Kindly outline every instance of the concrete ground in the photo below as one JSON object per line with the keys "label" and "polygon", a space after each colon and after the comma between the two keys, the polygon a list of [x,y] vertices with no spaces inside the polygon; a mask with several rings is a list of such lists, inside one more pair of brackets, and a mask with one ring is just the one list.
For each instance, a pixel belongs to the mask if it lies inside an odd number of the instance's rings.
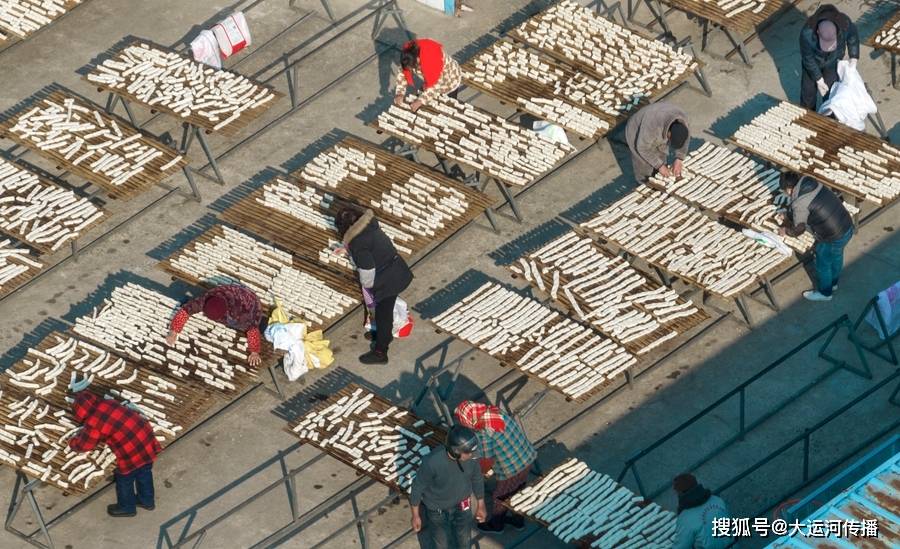
{"label": "concrete ground", "polygon": [[[271,167],[297,166],[329,137],[344,131],[382,142],[364,123],[382,108],[395,54],[390,52],[359,63],[403,39],[391,20],[373,44],[369,18],[306,58],[300,68],[300,95],[307,105],[221,162],[226,187],[201,179],[202,204],[157,188],[126,203],[109,203],[113,217],[91,234],[93,238],[160,199],[138,219],[0,303],[0,350],[4,367],[60,318],[69,320],[90,306],[115,282],[133,277],[166,285],[170,294],[180,296],[186,287],[173,283],[155,266],[167,247],[183,242],[185,228],[216,213],[217,199]],[[682,348],[653,358],[657,362],[629,388],[574,405],[551,393],[525,421],[529,435],[542,443],[540,461],[547,468],[571,453],[610,475],[618,475],[626,460],[841,315],[858,316],[869,299],[900,274],[900,209],[893,207],[864,225],[849,245],[839,294],[828,304],[808,304],[799,296],[811,283],[801,267],[779,278],[775,289],[784,309],[777,313],[757,302],[750,303],[758,324],[752,331],[732,316],[716,316]],[[329,332],[337,358],[336,366],[285,386],[290,399],[284,404],[264,389],[255,390],[173,446],[156,463],[157,509],[132,519],[107,519],[104,506],[114,499],[111,491],[104,492],[52,530],[57,547],[86,548],[167,546],[164,539],[176,539],[191,517],[190,533],[280,477],[279,452],[294,445],[283,419],[348,380],[367,384],[398,403],[413,398],[438,359],[429,352],[447,339],[418,316],[414,337],[394,344],[389,366],[363,367],[355,359],[364,349],[358,312]],[[136,35],[167,45],[194,34],[196,26],[230,10],[230,5],[206,0],[176,1],[92,0],[44,32],[0,55],[0,108],[5,110],[54,81],[99,101],[103,99],[75,71],[125,36]],[[411,305],[424,301],[471,269],[518,286],[490,254],[564,213],[576,220],[633,187],[620,131],[574,159],[519,198],[524,224],[502,217],[499,234],[492,232],[482,217],[415,265],[416,282],[404,296]],[[894,367],[869,356],[873,380],[839,370],[796,399],[791,393],[828,369],[811,346],[751,386],[747,391],[748,423],[784,401],[786,409],[696,471],[707,485],[715,488],[886,377]],[[693,80],[669,97],[686,110],[698,138],[718,141],[756,113],[761,93],[797,101],[799,83],[797,37],[803,18],[819,3],[803,0],[749,46],[753,67],[702,53],[714,97],[706,97]],[[451,52],[473,52],[472,44],[538,6],[537,2],[468,0],[475,12],[451,19],[409,0],[400,0],[408,24],[418,35],[439,38]],[[641,477],[648,489],[661,486],[735,431],[737,408],[733,400],[640,462]],[[817,471],[898,417],[896,409],[885,402],[893,386],[875,393],[813,439],[811,471]],[[208,531],[203,547],[245,547],[262,540],[292,520],[284,487],[278,487]],[[504,398],[518,409],[543,388],[534,382],[524,383],[485,354],[471,353],[450,398],[452,404],[466,397]],[[735,516],[746,516],[782,501],[787,488],[798,482],[800,462],[795,449],[724,492]],[[299,0],[298,8],[316,13],[239,69],[267,79],[283,53],[299,48],[300,56],[367,15],[361,11],[331,31],[318,0]],[[352,547],[360,543],[356,527],[334,534],[352,515],[354,505],[363,511],[384,498],[387,492],[378,485],[364,489],[282,544],[286,547]],[[311,464],[297,476],[298,506],[302,514],[357,480],[352,470],[327,457]],[[899,137],[897,92],[890,88],[887,61],[864,46],[860,70],[872,89],[894,141]],[[365,523],[371,547],[383,547],[407,532],[409,511],[404,499],[378,507]],[[247,14],[256,44],[262,44],[299,16],[281,0],[265,0]],[[891,15],[889,1],[834,1],[858,21],[863,39]],[[42,511],[50,517],[76,503],[53,489],[38,491]],[[233,140],[212,139],[212,146],[221,153],[286,110],[287,101]],[[696,25],[677,13],[670,16],[676,35],[699,37]],[[859,361],[842,331],[830,351],[856,365]],[[303,447],[284,456],[286,467],[298,467],[318,453]],[[559,543],[545,532],[538,532],[521,546],[550,547]],[[361,1],[331,0],[338,18],[353,13]],[[154,133],[175,132],[178,126],[161,117],[147,127]],[[0,491],[11,492],[15,476],[10,468],[0,468]],[[479,541],[485,548],[514,543],[515,533]],[[484,96],[473,102],[503,115],[512,112]],[[355,73],[324,93],[316,94],[341,74],[356,67]],[[4,531],[0,536],[3,548],[25,544]],[[35,527],[26,510],[15,525],[26,530]],[[458,341],[449,346],[450,358],[469,349]],[[716,35],[711,50],[721,52],[725,38]],[[425,403],[418,411],[432,420],[437,416]],[[666,492],[658,501],[673,509],[673,498]],[[194,166],[205,163],[194,150]],[[409,537],[396,546],[414,547]],[[283,78],[272,81],[284,92]]]}

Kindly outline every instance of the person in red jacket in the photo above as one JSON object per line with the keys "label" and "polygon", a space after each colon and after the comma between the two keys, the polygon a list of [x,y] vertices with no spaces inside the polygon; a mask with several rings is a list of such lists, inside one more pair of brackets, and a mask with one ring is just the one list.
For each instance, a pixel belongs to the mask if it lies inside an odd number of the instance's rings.
{"label": "person in red jacket", "polygon": [[72,407],[75,416],[82,425],[82,429],[68,441],[69,447],[76,452],[90,452],[100,443],[106,444],[116,457],[117,465],[115,475],[117,503],[107,506],[108,515],[115,517],[132,517],[136,515],[136,506],[152,511],[155,507],[152,466],[161,449],[150,424],[140,413],[112,399],[104,399],[86,391],[76,393]]}
{"label": "person in red jacket", "polygon": [[209,319],[226,325],[230,328],[245,332],[249,351],[248,363],[254,367],[260,364],[261,335],[259,329],[259,325],[262,313],[262,306],[256,294],[246,287],[235,284],[228,284],[212,288],[201,296],[188,302],[176,314],[172,320],[166,342],[170,346],[175,344],[178,336],[191,315],[201,312]]}
{"label": "person in red jacket", "polygon": [[446,54],[441,44],[431,39],[416,39],[404,44],[401,51],[401,71],[397,74],[395,100],[395,104],[400,105],[404,102],[405,95],[407,88],[414,85],[414,76],[419,77],[424,83],[423,90],[416,100],[411,103],[410,107],[413,112],[435,100],[438,96],[447,94],[452,95],[460,87],[462,74],[459,65],[451,56]]}

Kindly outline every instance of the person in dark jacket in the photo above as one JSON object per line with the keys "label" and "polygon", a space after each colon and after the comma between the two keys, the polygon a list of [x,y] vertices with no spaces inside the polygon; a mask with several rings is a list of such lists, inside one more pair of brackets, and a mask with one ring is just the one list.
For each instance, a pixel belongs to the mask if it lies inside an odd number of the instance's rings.
{"label": "person in dark jacket", "polygon": [[335,225],[346,250],[357,268],[365,302],[374,319],[375,329],[375,344],[371,351],[360,356],[359,360],[364,364],[386,364],[388,360],[388,349],[393,337],[393,312],[397,296],[410,285],[413,275],[406,262],[398,254],[391,240],[381,229],[371,210],[362,211],[351,207],[345,207],[335,216]]}
{"label": "person in dark jacket", "polygon": [[[626,142],[631,151],[634,174],[639,184],[657,173],[664,177],[681,176],[683,162],[688,150],[690,135],[686,114],[678,107],[665,101],[661,101],[642,108],[628,119],[625,132]],[[668,165],[670,148],[674,150],[675,159],[672,165]]]}
{"label": "person in dark jacket", "polygon": [[145,417],[138,412],[112,399],[104,399],[87,391],[78,391],[75,396],[72,407],[75,417],[82,425],[81,430],[67,442],[74,452],[90,452],[100,444],[108,446],[115,456],[117,463],[115,475],[117,503],[107,506],[108,515],[115,517],[132,517],[136,515],[136,506],[152,511],[155,507],[152,465],[162,448],[155,437],[152,427]]}
{"label": "person in dark jacket", "polygon": [[801,89],[800,104],[807,109],[816,110],[817,102],[817,94],[826,99],[832,86],[838,80],[837,65],[847,51],[851,66],[855,68],[860,55],[859,35],[856,27],[849,17],[830,4],[824,4],[807,20],[801,31],[800,38],[800,49],[802,62]]}
{"label": "person in dark jacket", "polygon": [[783,235],[798,236],[808,229],[815,238],[815,268],[817,283],[817,290],[804,291],[803,296],[810,301],[829,301],[837,288],[838,280],[843,264],[843,251],[853,234],[853,220],[840,198],[829,189],[811,177],[801,176],[794,172],[786,172],[781,175],[780,185],[783,192],[790,197],[788,212],[779,231]]}
{"label": "person in dark jacket", "polygon": [[713,527],[715,519],[730,519],[730,514],[726,504],[720,497],[714,495],[701,484],[697,480],[693,475],[686,473],[677,476],[673,481],[673,488],[676,492],[678,497],[678,512],[676,522],[676,534],[672,549],[724,549],[731,544],[732,538],[715,531]]}

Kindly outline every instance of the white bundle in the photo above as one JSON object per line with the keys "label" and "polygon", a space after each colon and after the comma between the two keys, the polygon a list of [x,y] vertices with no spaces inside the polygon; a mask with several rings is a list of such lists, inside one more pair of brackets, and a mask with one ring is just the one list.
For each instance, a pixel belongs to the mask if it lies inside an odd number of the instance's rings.
{"label": "white bundle", "polygon": [[637,506],[642,498],[604,474],[592,470],[584,462],[572,457],[549,472],[540,480],[522,489],[509,499],[511,510],[549,523],[548,529],[565,543],[577,542],[586,538],[592,547],[641,549],[671,547],[675,535],[676,515],[651,502],[644,507]]}
{"label": "white bundle", "polygon": [[900,17],[894,20],[893,25],[886,25],[880,29],[878,33],[874,38],[874,44],[878,47],[890,49],[895,49],[900,47]]}
{"label": "white bundle", "polygon": [[626,110],[633,100],[652,95],[659,90],[665,88],[688,72],[696,70],[697,64],[693,57],[662,42],[645,38],[569,0],[564,0],[548,9],[540,15],[527,21],[515,30],[516,36],[532,46],[558,52],[570,60],[588,66],[605,82],[610,84],[611,90],[604,95],[604,100],[616,102],[616,111]]}
{"label": "white bundle", "polygon": [[323,325],[336,318],[358,303],[358,298],[347,296],[329,286],[313,274],[296,268],[291,254],[223,225],[209,239],[184,249],[169,261],[171,266],[196,279],[241,283],[255,292],[264,304],[274,307],[274,297],[278,297],[290,316],[298,316],[314,324]]}
{"label": "white bundle", "polygon": [[131,126],[121,126],[111,117],[101,110],[73,98],[65,98],[61,103],[48,99],[41,99],[38,105],[15,117],[15,123],[8,131],[19,139],[30,143],[42,151],[50,152],[74,166],[78,166],[103,178],[106,184],[113,186],[123,185],[149,167],[164,173],[177,165],[182,158],[175,151],[156,142]]}
{"label": "white bundle", "polygon": [[510,356],[519,351],[515,364],[522,371],[537,377],[551,387],[574,399],[583,397],[623,372],[636,363],[636,359],[621,346],[586,327],[573,321],[535,300],[525,297],[493,282],[489,282],[432,320],[436,325],[493,356]]}
{"label": "white bundle", "polygon": [[272,90],[237,73],[224,70],[216,70],[173,51],[166,50],[152,44],[137,43],[124,48],[115,58],[104,61],[86,76],[88,80],[137,98],[146,105],[167,108],[183,118],[191,116],[198,117],[219,130],[238,120],[244,113],[267,104],[276,97]]}
{"label": "white bundle", "polygon": [[109,298],[105,299],[100,309],[75,320],[74,332],[117,351],[132,360],[167,367],[174,376],[181,378],[193,377],[228,393],[237,390],[236,381],[256,374],[246,369],[246,338],[235,330],[208,319],[200,313],[190,318],[174,347],[166,346],[165,339],[173,313],[178,307],[178,301],[133,283],[127,283],[113,290]]}
{"label": "white bundle", "polygon": [[[667,324],[682,318],[697,315],[705,316],[689,301],[683,299],[671,289],[653,282],[628,264],[623,258],[605,253],[590,239],[570,231],[521,259],[510,267],[513,271],[523,275],[528,281],[542,289],[552,280],[551,296],[574,310],[581,320],[590,323],[602,332],[630,348],[641,339],[641,345],[635,352],[640,356],[679,334],[678,329]],[[563,285],[560,281],[562,275],[569,281]]]}
{"label": "white bundle", "polygon": [[0,290],[5,290],[4,285],[20,276],[28,274],[34,275],[43,268],[42,263],[33,260],[30,251],[26,248],[20,247],[7,238],[0,242]]}
{"label": "white bundle", "polygon": [[78,453],[69,448],[68,441],[79,429],[71,412],[45,403],[31,394],[17,399],[4,393],[2,400],[2,408],[10,411],[0,419],[0,461],[9,464],[31,477],[56,486],[63,490],[86,490],[95,485],[112,471],[116,458],[108,446],[100,445],[90,452]]}
{"label": "white bundle", "polygon": [[712,220],[686,204],[661,192],[643,186],[613,204],[581,226],[613,242],[624,250],[676,275],[695,282],[705,289],[725,297],[733,296],[755,284],[763,276],[787,259],[775,250],[762,245],[736,231]]}
{"label": "white bundle", "polygon": [[0,41],[7,40],[13,36],[22,39],[50,24],[57,18],[63,15],[70,9],[81,3],[82,0],[0,0]]}
{"label": "white bundle", "polygon": [[435,443],[429,436],[435,434],[431,431],[420,432],[427,428],[423,419],[409,423],[413,418],[408,412],[392,406],[383,411],[373,411],[372,402],[376,395],[361,388],[356,388],[351,395],[341,397],[329,405],[305,415],[292,427],[292,431],[302,440],[312,442],[330,453],[340,454],[356,468],[377,476],[387,483],[395,483],[408,492],[422,459],[429,454]]}
{"label": "white bundle", "polygon": [[[837,151],[826,151],[812,143],[818,133],[803,125],[803,118],[812,115],[802,108],[786,102],[782,102],[738,129],[734,136],[735,141],[742,147],[770,159],[795,171],[812,174],[827,184],[839,186],[880,205],[891,201],[900,195],[900,149],[864,134],[859,134],[860,141],[870,145],[871,149],[860,150],[849,144],[841,146]],[[835,124],[835,128],[845,132],[844,127],[835,121],[827,121]],[[829,152],[833,158],[827,162],[823,159]]]}
{"label": "white bundle", "polygon": [[721,11],[726,18],[731,18],[741,13],[748,12],[756,14],[766,8],[767,4],[771,5],[772,3],[780,4],[780,1],[774,2],[771,0],[701,0],[707,4],[713,4],[715,8]]}
{"label": "white bundle", "polygon": [[610,82],[600,81],[579,73],[570,74],[563,71],[551,60],[547,60],[538,54],[519,45],[505,41],[499,41],[474,59],[469,69],[464,71],[464,77],[488,89],[507,81],[512,83],[518,80],[554,87],[553,97],[517,97],[518,104],[534,114],[588,138],[602,135],[610,129],[610,123],[589,111],[577,108],[576,104],[594,107],[614,117],[618,114],[619,106],[613,97],[604,97],[614,88]]}
{"label": "white bundle", "polygon": [[414,113],[406,107],[394,105],[380,114],[377,120],[378,127],[393,134],[403,140],[415,144],[430,143],[437,154],[457,161],[508,183],[521,186],[527,185],[549,170],[574,149],[568,144],[552,142],[542,135],[510,123],[499,117],[448,97],[443,97]]}
{"label": "white bundle", "polygon": [[0,229],[14,235],[25,243],[41,246],[48,246],[52,250],[56,250],[68,241],[76,238],[84,228],[101,218],[104,214],[96,205],[86,198],[82,198],[70,190],[58,186],[40,178],[35,174],[13,163],[0,159]]}

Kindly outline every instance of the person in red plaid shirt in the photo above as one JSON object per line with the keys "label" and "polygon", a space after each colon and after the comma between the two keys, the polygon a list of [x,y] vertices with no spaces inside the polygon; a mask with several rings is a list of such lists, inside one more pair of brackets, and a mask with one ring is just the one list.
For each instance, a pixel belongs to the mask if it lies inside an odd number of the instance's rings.
{"label": "person in red plaid shirt", "polygon": [[241,285],[235,284],[225,284],[211,289],[199,297],[188,302],[177,312],[172,321],[166,343],[172,346],[191,315],[201,312],[209,319],[226,325],[230,328],[245,332],[249,351],[248,364],[255,367],[260,365],[261,336],[259,326],[262,314],[262,307],[259,299],[253,291]]}
{"label": "person in red plaid shirt", "polygon": [[481,464],[483,472],[492,469],[497,482],[492,493],[492,514],[490,520],[476,525],[480,532],[491,534],[503,533],[506,523],[518,529],[524,528],[524,518],[519,515],[507,515],[506,508],[498,503],[501,499],[516,492],[526,483],[529,472],[536,458],[536,451],[517,421],[505,414],[496,406],[468,401],[464,401],[456,407],[455,415],[459,424],[474,430],[479,440],[482,456]]}
{"label": "person in red plaid shirt", "polygon": [[117,503],[107,506],[107,513],[114,517],[131,517],[136,515],[136,505],[151,511],[155,508],[152,465],[161,449],[150,424],[140,413],[112,399],[104,399],[85,390],[75,394],[72,406],[75,417],[82,425],[82,430],[69,440],[69,447],[75,452],[90,452],[100,443],[107,444],[117,459],[117,468],[115,474]]}

